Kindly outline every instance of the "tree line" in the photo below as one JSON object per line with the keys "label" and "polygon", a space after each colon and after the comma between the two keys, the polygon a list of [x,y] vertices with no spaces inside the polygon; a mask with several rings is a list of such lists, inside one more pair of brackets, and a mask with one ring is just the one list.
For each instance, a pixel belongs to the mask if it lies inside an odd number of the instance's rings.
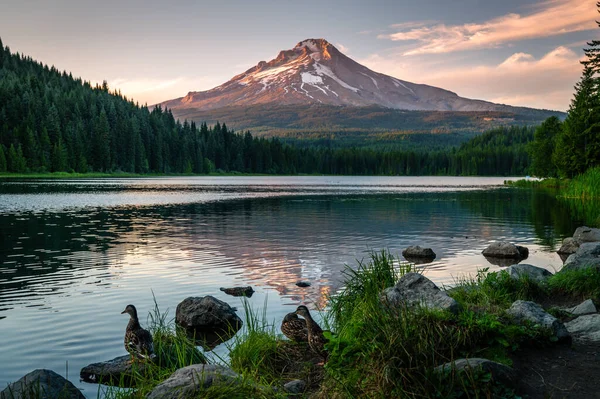
{"label": "tree line", "polygon": [[95,85],[11,51],[0,41],[0,172],[107,172],[204,174],[218,171],[252,173],[281,174],[432,175],[524,175],[529,167],[526,144],[533,139],[533,129],[525,127],[511,127],[499,128],[477,137],[457,148],[434,151],[387,149],[314,147],[302,148],[286,144],[275,138],[270,139],[253,137],[249,132],[238,133],[218,122],[213,126],[176,120],[170,110],[157,107],[151,110],[132,101],[117,91],[111,91],[106,83]]}
{"label": "tree line", "polygon": [[[529,148],[532,159],[531,172],[537,176],[544,177],[565,177],[570,178],[583,173],[589,169],[600,165],[600,40],[592,40],[584,50],[585,58],[582,62],[583,68],[582,76],[575,87],[575,92],[566,118],[563,123],[555,117],[549,118],[536,129],[534,139]],[[596,4],[600,11],[600,1]]]}

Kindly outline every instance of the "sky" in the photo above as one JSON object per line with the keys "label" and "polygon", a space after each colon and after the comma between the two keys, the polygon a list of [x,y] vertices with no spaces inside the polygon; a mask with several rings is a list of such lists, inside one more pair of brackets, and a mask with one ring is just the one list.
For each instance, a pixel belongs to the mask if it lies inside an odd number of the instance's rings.
{"label": "sky", "polygon": [[418,0],[306,0],[302,1],[268,0],[173,0],[169,1],[141,0],[0,0],[0,39],[15,52],[19,52],[94,83],[106,80],[110,87],[141,103],[151,104],[184,96],[190,91],[208,90],[223,83],[261,61],[275,58],[278,53],[307,38],[324,38],[353,59],[376,71],[407,81],[432,85],[456,92],[460,96],[513,105],[566,111],[573,96],[573,87],[582,74],[581,61],[586,41],[600,38],[596,0]]}

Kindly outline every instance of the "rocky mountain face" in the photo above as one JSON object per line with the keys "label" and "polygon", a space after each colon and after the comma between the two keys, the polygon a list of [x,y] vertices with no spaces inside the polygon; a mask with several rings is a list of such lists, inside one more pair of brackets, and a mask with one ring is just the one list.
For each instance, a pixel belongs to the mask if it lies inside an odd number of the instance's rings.
{"label": "rocky mountain face", "polygon": [[211,110],[226,107],[246,106],[272,103],[280,105],[301,105],[318,104],[342,106],[367,106],[376,105],[388,108],[407,110],[453,111],[497,111],[518,113],[527,109],[496,104],[484,101],[463,98],[452,92],[439,88],[405,81],[373,71],[346,56],[324,39],[308,39],[297,44],[293,49],[281,51],[276,58],[268,62],[262,61],[252,68],[223,84],[208,91],[190,92],[184,97],[164,102],[161,105],[172,109],[175,115],[186,109]]}

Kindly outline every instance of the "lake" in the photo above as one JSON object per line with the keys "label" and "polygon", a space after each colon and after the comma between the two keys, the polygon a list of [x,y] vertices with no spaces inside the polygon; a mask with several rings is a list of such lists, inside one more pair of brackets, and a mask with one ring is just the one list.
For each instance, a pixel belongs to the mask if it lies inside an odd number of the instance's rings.
{"label": "lake", "polygon": [[[557,271],[563,264],[555,252],[562,238],[569,236],[582,221],[549,193],[500,187],[505,178],[427,177],[219,177],[0,181],[0,333],[1,339],[0,388],[37,368],[48,368],[68,377],[90,397],[96,397],[98,386],[78,382],[81,366],[126,354],[122,341],[128,318],[120,313],[129,302],[137,306],[143,326],[155,302],[173,318],[177,304],[188,296],[212,295],[238,308],[243,319],[242,299],[224,295],[218,287],[252,285],[256,292],[248,301],[256,310],[266,304],[268,317],[277,324],[299,304],[324,308],[328,297],[342,287],[344,265],[355,266],[357,259],[368,259],[368,251],[387,249],[398,256],[409,244],[431,247],[438,257],[428,265],[424,274],[439,284],[452,284],[455,279],[486,267],[496,271],[503,267],[490,264],[480,253],[493,240],[508,240],[528,247],[531,255],[525,262]],[[309,288],[299,288],[294,284],[301,279],[313,283]],[[220,344],[214,352],[226,357],[227,348]]]}

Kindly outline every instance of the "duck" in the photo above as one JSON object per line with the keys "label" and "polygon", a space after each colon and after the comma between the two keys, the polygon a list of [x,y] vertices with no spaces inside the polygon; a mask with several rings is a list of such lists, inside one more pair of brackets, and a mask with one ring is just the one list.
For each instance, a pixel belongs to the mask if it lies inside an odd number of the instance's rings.
{"label": "duck", "polygon": [[135,359],[152,360],[156,357],[154,351],[152,336],[149,331],[142,328],[139,322],[136,307],[130,303],[121,314],[125,314],[126,313],[130,315],[130,319],[125,331],[124,342],[125,349],[130,353],[132,363]]}
{"label": "duck", "polygon": [[308,342],[308,336],[307,323],[305,319],[300,319],[296,313],[292,312],[285,315],[281,325],[281,330],[284,335],[291,340],[297,342]]}
{"label": "duck", "polygon": [[306,320],[307,330],[307,336],[309,345],[312,351],[321,356],[325,360],[327,360],[327,353],[324,348],[324,346],[327,342],[322,330],[319,325],[315,322],[306,306],[300,304],[294,313],[301,316]]}

